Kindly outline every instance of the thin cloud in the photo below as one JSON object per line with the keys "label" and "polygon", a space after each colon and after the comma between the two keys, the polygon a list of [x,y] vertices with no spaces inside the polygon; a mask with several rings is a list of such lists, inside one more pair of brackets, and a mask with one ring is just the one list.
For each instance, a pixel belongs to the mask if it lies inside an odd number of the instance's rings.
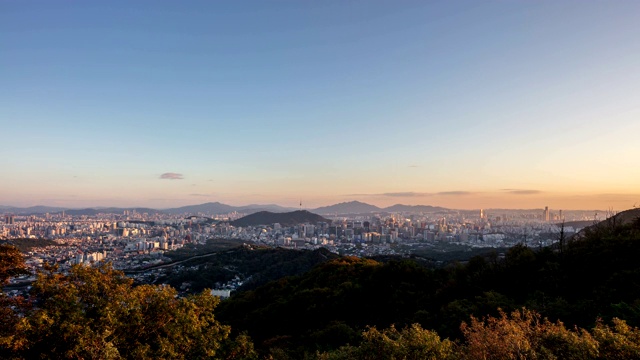
{"label": "thin cloud", "polygon": [[189,196],[200,197],[209,197],[213,195],[209,194],[205,194],[197,193],[193,193],[188,195],[191,195]]}
{"label": "thin cloud", "polygon": [[417,168],[420,166],[416,165],[410,165],[407,167],[412,168]]}
{"label": "thin cloud", "polygon": [[463,196],[476,194],[474,192],[464,191],[445,191],[443,192],[438,192],[437,195],[452,196]]}
{"label": "thin cloud", "polygon": [[432,193],[416,192],[388,192],[386,193],[367,193],[351,194],[347,194],[343,196],[364,197],[417,197],[432,196]]}
{"label": "thin cloud", "polygon": [[388,193],[385,193],[381,194],[382,196],[393,197],[419,197],[428,196],[432,195],[428,193],[414,192],[392,192]]}
{"label": "thin cloud", "polygon": [[501,191],[516,195],[533,195],[542,193],[543,192],[539,190],[529,189],[501,189]]}
{"label": "thin cloud", "polygon": [[168,173],[164,173],[160,175],[159,179],[176,180],[181,180],[184,178],[182,174],[169,172]]}
{"label": "thin cloud", "polygon": [[355,196],[362,197],[366,196],[383,197],[395,197],[402,198],[419,197],[442,196],[463,196],[477,194],[476,192],[462,191],[447,191],[434,193],[422,192],[412,192],[388,192],[384,193],[356,194],[348,194],[344,196]]}

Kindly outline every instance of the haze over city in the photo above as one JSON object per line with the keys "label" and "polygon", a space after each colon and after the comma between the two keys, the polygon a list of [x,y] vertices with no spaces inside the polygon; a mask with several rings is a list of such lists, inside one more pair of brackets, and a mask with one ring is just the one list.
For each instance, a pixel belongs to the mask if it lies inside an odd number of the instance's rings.
{"label": "haze over city", "polygon": [[102,206],[142,206],[162,208],[215,201],[236,205],[256,203],[311,208],[355,199],[383,207],[397,203],[430,205],[462,209],[490,208],[627,209],[640,204],[640,86],[640,27],[637,23],[639,2],[514,2],[334,1],[312,2],[188,2],[128,1],[88,2],[0,1],[0,205],[85,207]]}

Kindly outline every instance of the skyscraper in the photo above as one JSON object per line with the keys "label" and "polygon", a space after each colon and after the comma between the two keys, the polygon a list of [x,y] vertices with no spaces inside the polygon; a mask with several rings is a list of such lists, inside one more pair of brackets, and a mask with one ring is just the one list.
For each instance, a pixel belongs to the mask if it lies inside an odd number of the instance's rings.
{"label": "skyscraper", "polygon": [[550,215],[548,206],[546,206],[544,210],[543,217],[545,222],[549,222],[550,220]]}

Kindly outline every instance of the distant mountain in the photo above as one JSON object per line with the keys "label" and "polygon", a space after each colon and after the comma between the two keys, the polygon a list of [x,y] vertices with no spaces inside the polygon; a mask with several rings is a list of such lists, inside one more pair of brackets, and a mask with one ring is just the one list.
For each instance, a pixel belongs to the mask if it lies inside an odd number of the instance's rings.
{"label": "distant mountain", "polygon": [[37,214],[52,213],[59,212],[65,210],[65,208],[58,207],[42,206],[36,206],[28,207],[20,208],[22,207],[0,206],[0,211],[4,213],[17,214],[26,215],[33,214]]}
{"label": "distant mountain", "polygon": [[296,208],[286,207],[274,204],[268,204],[264,205],[258,204],[251,204],[245,206],[237,207],[237,212],[248,213],[253,213],[262,211],[279,212],[289,212],[297,210]]}
{"label": "distant mountain", "polygon": [[376,206],[357,201],[352,201],[350,202],[345,202],[329,206],[322,207],[312,210],[316,213],[321,214],[348,214],[365,213],[378,212],[382,209]]}
{"label": "distant mountain", "polygon": [[[118,214],[122,215],[126,211],[132,212],[135,211],[136,213],[143,214],[143,213],[154,214],[162,213],[161,211],[149,208],[124,208],[111,207],[107,208],[97,208],[75,209],[68,209],[64,210],[66,215],[79,216],[85,215],[86,216],[94,216],[98,214]],[[61,210],[56,212],[63,211]]]}
{"label": "distant mountain", "polygon": [[[149,208],[126,208],[116,207],[73,209],[60,207],[40,206],[35,206],[22,208],[9,206],[0,206],[0,213],[8,213],[24,215],[32,214],[57,213],[64,211],[69,215],[79,216],[78,215],[94,216],[101,213],[122,214],[125,210],[134,211],[141,213],[156,214],[160,213],[171,214],[186,214],[190,215],[199,214],[224,214],[232,212],[237,212],[251,214],[263,211],[277,213],[289,212],[297,210],[296,208],[282,206],[274,204],[253,204],[241,206],[234,206],[217,202],[207,202],[209,203],[157,210]],[[320,214],[363,214],[375,212],[429,212],[446,211],[446,208],[423,205],[407,205],[397,204],[389,207],[383,208],[357,201],[351,201],[318,208],[310,211]]]}
{"label": "distant mountain", "polygon": [[176,208],[164,209],[163,212],[170,214],[195,214],[199,213],[210,214],[222,214],[237,211],[238,208],[230,205],[219,203],[221,202],[209,202],[204,204],[184,206]]}
{"label": "distant mountain", "polygon": [[268,225],[278,223],[284,226],[292,226],[303,223],[308,223],[315,224],[319,222],[331,222],[323,217],[305,210],[299,210],[297,211],[282,213],[275,213],[266,211],[262,211],[257,213],[251,214],[231,222],[229,223],[234,226],[245,226]]}
{"label": "distant mountain", "polygon": [[441,207],[436,207],[428,205],[409,205],[395,204],[397,205],[390,206],[382,209],[383,211],[390,212],[415,212],[413,213],[422,212],[430,212],[447,211],[448,209]]}
{"label": "distant mountain", "polygon": [[96,208],[72,209],[60,207],[40,206],[35,206],[23,208],[16,207],[0,206],[0,212],[5,213],[24,215],[37,214],[43,214],[47,213],[54,214],[60,213],[64,210],[66,215],[81,216],[81,215],[92,216],[99,214],[123,214],[123,212],[127,210],[131,211],[135,211],[142,214],[143,213],[154,214],[161,213],[161,211],[149,208],[120,208],[114,207]]}
{"label": "distant mountain", "polygon": [[329,206],[317,208],[313,211],[320,214],[352,214],[378,212],[412,212],[416,213],[421,212],[431,212],[446,211],[449,209],[427,205],[408,205],[398,204],[384,208],[380,208],[376,206],[357,201],[352,201],[350,202],[345,202]]}
{"label": "distant mountain", "polygon": [[288,208],[273,204],[262,205],[258,204],[252,204],[244,206],[235,206],[219,203],[221,202],[211,202],[203,204],[186,206],[176,208],[164,209],[163,212],[170,214],[195,214],[199,213],[210,214],[224,214],[236,211],[242,213],[254,213],[262,211],[281,212],[293,211],[295,208]]}

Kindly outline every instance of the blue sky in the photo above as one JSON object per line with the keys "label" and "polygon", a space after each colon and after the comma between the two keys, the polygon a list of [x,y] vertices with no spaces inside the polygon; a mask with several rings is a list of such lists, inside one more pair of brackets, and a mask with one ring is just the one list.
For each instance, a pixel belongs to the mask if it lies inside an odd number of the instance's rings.
{"label": "blue sky", "polygon": [[[0,1],[0,204],[19,205],[43,204],[72,206],[133,205],[161,207],[215,201],[237,204],[273,202],[293,206],[302,198],[310,207],[355,199],[381,205],[397,203],[428,204],[464,208],[497,207],[627,208],[640,201],[640,46],[639,3],[594,1],[476,2],[322,1],[227,2],[121,1],[98,2]],[[164,173],[180,174],[180,179],[161,179]]]}

